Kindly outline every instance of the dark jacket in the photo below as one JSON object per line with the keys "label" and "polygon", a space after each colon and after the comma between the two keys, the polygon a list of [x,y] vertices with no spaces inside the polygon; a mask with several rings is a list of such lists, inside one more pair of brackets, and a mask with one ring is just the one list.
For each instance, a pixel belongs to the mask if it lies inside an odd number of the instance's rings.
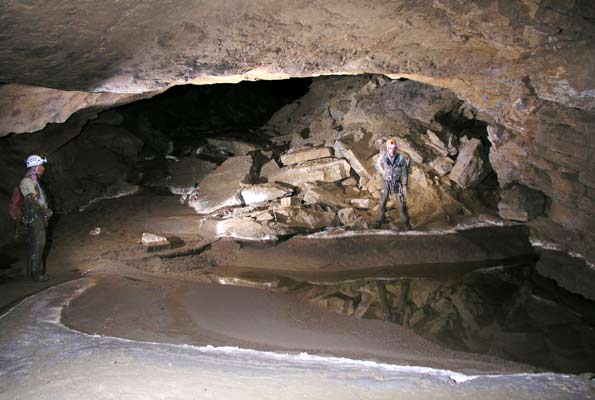
{"label": "dark jacket", "polygon": [[408,163],[406,158],[398,152],[395,155],[394,159],[385,151],[377,160],[375,164],[375,169],[383,175],[383,180],[388,181],[394,184],[398,182],[405,187],[408,181]]}

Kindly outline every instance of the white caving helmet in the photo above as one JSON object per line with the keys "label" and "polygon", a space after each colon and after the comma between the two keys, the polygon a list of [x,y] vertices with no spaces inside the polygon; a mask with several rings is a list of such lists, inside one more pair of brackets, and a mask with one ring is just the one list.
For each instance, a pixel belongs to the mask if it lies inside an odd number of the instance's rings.
{"label": "white caving helmet", "polygon": [[37,155],[29,155],[26,160],[26,164],[27,168],[29,168],[41,165],[45,163],[47,163],[47,158],[43,158]]}

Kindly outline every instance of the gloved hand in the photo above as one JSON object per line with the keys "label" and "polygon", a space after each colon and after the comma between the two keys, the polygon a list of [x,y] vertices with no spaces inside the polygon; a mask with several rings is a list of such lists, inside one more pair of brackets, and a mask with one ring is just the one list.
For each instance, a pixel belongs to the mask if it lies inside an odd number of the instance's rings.
{"label": "gloved hand", "polygon": [[46,220],[48,220],[53,216],[53,212],[50,208],[46,209],[45,214],[44,216]]}

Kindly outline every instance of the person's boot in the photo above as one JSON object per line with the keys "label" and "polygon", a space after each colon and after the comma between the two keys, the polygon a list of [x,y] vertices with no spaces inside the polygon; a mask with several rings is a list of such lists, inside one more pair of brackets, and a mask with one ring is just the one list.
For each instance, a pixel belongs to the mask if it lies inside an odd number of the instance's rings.
{"label": "person's boot", "polygon": [[405,227],[405,230],[409,231],[413,229],[413,228],[409,221],[408,221],[404,223]]}
{"label": "person's boot", "polygon": [[49,281],[49,277],[47,274],[44,274],[36,276],[32,279],[35,282],[47,282]]}

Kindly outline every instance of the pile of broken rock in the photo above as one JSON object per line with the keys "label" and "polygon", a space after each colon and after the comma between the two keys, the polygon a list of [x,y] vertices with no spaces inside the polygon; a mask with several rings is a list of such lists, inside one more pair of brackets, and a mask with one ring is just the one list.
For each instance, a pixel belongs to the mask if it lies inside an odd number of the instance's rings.
{"label": "pile of broken rock", "polygon": [[[287,105],[275,114],[261,130],[270,140],[262,147],[236,142],[225,147],[231,156],[202,179],[200,196],[188,204],[204,217],[200,232],[203,236],[228,237],[240,240],[273,242],[291,235],[335,228],[350,230],[367,229],[374,220],[381,189],[380,175],[374,170],[374,164],[388,132],[396,137],[399,150],[410,160],[408,206],[414,226],[432,227],[448,225],[486,213],[486,209],[473,191],[491,172],[486,149],[480,140],[463,132],[454,132],[436,120],[436,116],[456,108],[460,101],[446,92],[432,93],[430,104],[422,104],[413,111],[390,114],[374,115],[380,97],[398,98],[395,93],[411,91],[413,97],[419,97],[420,86],[370,78],[355,78],[348,80],[328,80],[312,85],[310,92],[297,102]],[[399,221],[395,200],[388,204],[389,221]]]}

